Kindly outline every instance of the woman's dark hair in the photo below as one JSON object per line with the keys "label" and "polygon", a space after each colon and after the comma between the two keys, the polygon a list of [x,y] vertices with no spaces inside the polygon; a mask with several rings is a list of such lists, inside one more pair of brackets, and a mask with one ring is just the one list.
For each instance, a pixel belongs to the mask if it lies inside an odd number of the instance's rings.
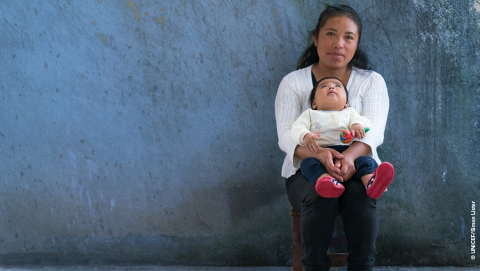
{"label": "woman's dark hair", "polygon": [[328,79],[335,79],[339,81],[342,85],[346,93],[346,99],[348,103],[348,92],[346,87],[341,80],[335,77],[325,77],[316,82],[311,92],[309,100],[310,101],[310,105],[311,107],[312,103],[314,100],[317,89],[317,87],[321,81]]}
{"label": "woman's dark hair", "polygon": [[[358,37],[357,49],[352,59],[349,63],[351,65],[363,69],[367,69],[368,62],[366,56],[359,47],[361,38],[362,30],[362,24],[361,19],[354,9],[346,5],[333,5],[335,6],[326,5],[326,9],[320,14],[316,28],[312,31],[312,35],[319,37],[318,36],[319,30],[326,24],[327,20],[333,17],[344,16],[352,20],[356,24],[358,31],[359,36]],[[298,61],[297,66],[297,70],[307,67],[318,62],[319,58],[315,44],[312,42],[303,53]]]}

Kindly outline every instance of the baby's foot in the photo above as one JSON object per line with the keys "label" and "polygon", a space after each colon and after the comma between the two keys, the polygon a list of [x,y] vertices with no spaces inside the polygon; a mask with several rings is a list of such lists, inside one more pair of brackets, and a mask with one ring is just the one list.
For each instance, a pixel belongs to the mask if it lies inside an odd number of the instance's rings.
{"label": "baby's foot", "polygon": [[391,164],[387,162],[382,162],[377,168],[368,182],[366,187],[368,196],[374,199],[378,199],[389,185],[393,179],[394,175],[394,169]]}
{"label": "baby's foot", "polygon": [[316,181],[315,188],[316,190],[319,195],[325,198],[337,198],[343,193],[345,189],[344,186],[335,179],[332,177],[328,176]]}

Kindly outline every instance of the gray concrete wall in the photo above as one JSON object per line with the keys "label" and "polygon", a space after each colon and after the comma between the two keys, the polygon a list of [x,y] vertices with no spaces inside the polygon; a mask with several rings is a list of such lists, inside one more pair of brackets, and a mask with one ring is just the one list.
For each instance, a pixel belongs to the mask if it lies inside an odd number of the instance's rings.
{"label": "gray concrete wall", "polygon": [[[274,116],[274,98],[281,78],[294,69],[297,58],[310,40],[309,33],[324,5],[317,1],[139,1],[66,1],[42,1],[3,1],[0,6],[0,70],[0,263],[5,264],[119,264],[208,265],[288,265],[291,261],[291,230],[288,204],[280,172],[283,154],[278,148]],[[394,1],[348,1],[364,18],[363,48],[370,57],[372,68],[384,76],[388,87],[391,103],[384,145],[379,149],[380,157],[395,164],[397,175],[389,191],[379,202],[379,231],[377,243],[377,264],[458,265],[480,264],[470,259],[471,201],[479,201],[478,141],[480,137],[479,90],[480,3],[475,0],[416,0]]]}
{"label": "gray concrete wall", "polygon": [[441,264],[479,264],[478,258],[472,262],[470,251],[470,234],[472,226],[471,201],[480,202],[480,170],[477,162],[480,158],[478,143],[480,139],[480,61],[480,34],[480,1],[379,1],[359,8],[369,13],[364,15],[366,28],[365,48],[371,58],[373,67],[386,78],[391,103],[384,144],[379,151],[380,157],[395,164],[396,176],[387,195],[380,200],[379,207],[378,261],[387,264],[409,263],[418,265]]}

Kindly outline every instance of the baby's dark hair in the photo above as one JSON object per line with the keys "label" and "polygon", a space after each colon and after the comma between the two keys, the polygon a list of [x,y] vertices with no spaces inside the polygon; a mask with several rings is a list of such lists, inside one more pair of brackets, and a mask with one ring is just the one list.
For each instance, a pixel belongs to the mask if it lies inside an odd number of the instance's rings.
{"label": "baby's dark hair", "polygon": [[321,81],[328,79],[335,79],[339,81],[342,85],[346,93],[346,98],[348,103],[348,92],[346,87],[341,80],[335,77],[325,77],[316,82],[316,83],[313,88],[311,92],[310,99],[310,105],[312,105],[312,103],[314,100],[317,88],[317,87]]}

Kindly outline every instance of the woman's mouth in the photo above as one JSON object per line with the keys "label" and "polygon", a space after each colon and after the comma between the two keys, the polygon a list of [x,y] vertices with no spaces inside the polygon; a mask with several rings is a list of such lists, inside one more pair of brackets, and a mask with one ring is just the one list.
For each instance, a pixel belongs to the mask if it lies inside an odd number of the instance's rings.
{"label": "woman's mouth", "polygon": [[344,56],[342,54],[338,53],[329,53],[330,56],[334,58],[341,58]]}

